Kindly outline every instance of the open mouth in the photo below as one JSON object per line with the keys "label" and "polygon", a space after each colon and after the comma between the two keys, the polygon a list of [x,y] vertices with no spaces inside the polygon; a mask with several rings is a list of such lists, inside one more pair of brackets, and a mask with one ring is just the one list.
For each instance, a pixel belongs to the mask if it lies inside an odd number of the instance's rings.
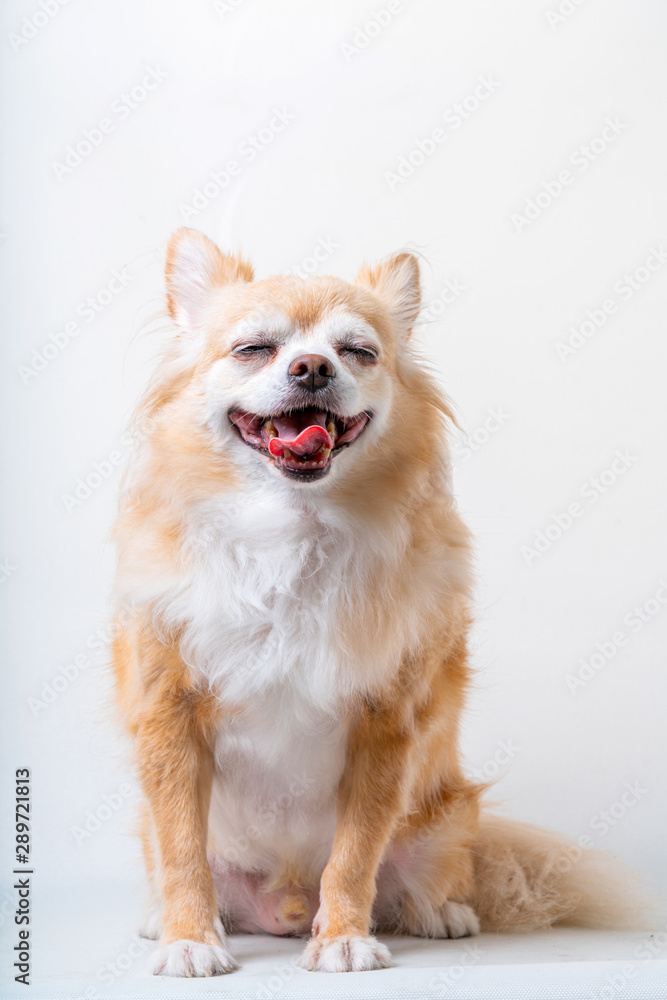
{"label": "open mouth", "polygon": [[272,458],[277,467],[288,476],[308,481],[321,478],[328,473],[333,455],[355,442],[372,417],[366,412],[347,418],[317,408],[304,408],[266,416],[246,412],[238,409],[230,412],[229,419],[245,443],[265,453]]}

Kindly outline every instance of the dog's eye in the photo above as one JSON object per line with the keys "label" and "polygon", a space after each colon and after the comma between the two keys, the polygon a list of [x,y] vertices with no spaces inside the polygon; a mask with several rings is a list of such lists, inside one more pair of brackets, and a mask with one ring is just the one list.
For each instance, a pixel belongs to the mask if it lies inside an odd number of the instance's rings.
{"label": "dog's eye", "polygon": [[257,343],[253,344],[244,344],[238,345],[232,349],[233,356],[239,356],[243,357],[263,355],[267,357],[275,353],[277,349],[274,344],[266,343]]}
{"label": "dog's eye", "polygon": [[378,359],[378,352],[373,348],[356,345],[342,345],[338,348],[341,355],[352,356],[366,363],[375,363]]}

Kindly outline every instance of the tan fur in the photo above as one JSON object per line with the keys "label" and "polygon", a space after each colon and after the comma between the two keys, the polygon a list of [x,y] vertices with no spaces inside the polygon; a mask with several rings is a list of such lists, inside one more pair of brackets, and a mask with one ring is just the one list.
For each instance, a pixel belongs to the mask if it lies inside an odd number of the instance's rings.
{"label": "tan fur", "polygon": [[650,925],[650,911],[658,906],[649,895],[638,891],[638,875],[609,854],[596,850],[579,848],[558,835],[527,824],[518,823],[494,816],[485,816],[474,846],[475,882],[474,901],[484,929],[491,930],[522,932],[540,929],[557,923],[586,927],[617,929],[633,929]]}
{"label": "tan fur", "polygon": [[[128,726],[135,737],[140,777],[159,844],[159,867],[167,917],[162,938],[167,942],[181,938],[218,943],[216,927],[217,908],[211,875],[206,856],[206,830],[212,766],[209,739],[212,723],[221,708],[212,697],[194,692],[184,676],[181,660],[169,652],[146,628],[139,628],[135,634],[136,660],[140,674],[141,696],[137,698],[128,714]],[[146,820],[142,837],[149,875],[155,878],[157,865],[153,854],[149,824]],[[122,658],[122,638],[116,645],[116,664],[123,684],[122,670],[130,664]]]}
{"label": "tan fur", "polygon": [[[309,967],[315,967],[325,942],[369,936],[372,925],[417,934],[438,934],[438,914],[449,902],[473,904],[487,928],[524,929],[569,919],[594,924],[623,922],[628,915],[615,894],[614,908],[586,861],[559,875],[553,864],[562,842],[540,832],[478,816],[481,789],[464,778],[459,755],[459,723],[470,678],[467,651],[470,605],[469,536],[456,511],[447,484],[448,468],[439,461],[452,412],[433,380],[403,349],[420,302],[416,259],[404,254],[362,272],[354,286],[333,278],[312,279],[272,278],[251,285],[253,269],[239,258],[223,255],[202,236],[182,230],[171,242],[167,258],[168,309],[182,327],[138,409],[138,418],[150,422],[150,437],[126,484],[117,529],[120,592],[147,590],[126,619],[121,616],[114,653],[118,700],[136,745],[136,760],[149,811],[142,832],[148,875],[159,885],[164,904],[162,945],[182,939],[213,945],[221,941],[218,906],[206,851],[215,736],[221,721],[244,707],[229,705],[182,661],[179,635],[162,626],[149,581],[177,579],[188,562],[183,531],[203,500],[240,487],[245,473],[231,455],[213,448],[200,423],[201,376],[230,350],[224,332],[248,312],[268,304],[285,312],[297,328],[309,329],[333,308],[343,305],[369,323],[382,341],[397,415],[390,442],[381,440],[364,465],[355,467],[331,489],[327,501],[342,512],[353,509],[357,523],[374,531],[395,526],[410,539],[400,573],[389,575],[379,566],[368,582],[368,600],[360,607],[348,602],[344,614],[347,643],[360,653],[398,641],[401,610],[410,607],[416,582],[434,597],[422,610],[421,632],[389,678],[350,698],[346,709],[349,733],[344,771],[338,792],[338,818],[329,859],[321,875],[319,915],[315,921]],[[264,881],[265,893],[285,889],[280,913],[298,929],[308,914],[307,892],[317,889],[310,874],[287,862]],[[390,909],[377,910],[376,885],[385,864],[402,872],[400,858],[412,856],[409,887],[398,893]],[[197,287],[185,305],[180,261],[188,245],[204,258],[208,286]],[[186,324],[207,331],[197,352],[184,347]],[[445,580],[442,561],[451,566]]]}

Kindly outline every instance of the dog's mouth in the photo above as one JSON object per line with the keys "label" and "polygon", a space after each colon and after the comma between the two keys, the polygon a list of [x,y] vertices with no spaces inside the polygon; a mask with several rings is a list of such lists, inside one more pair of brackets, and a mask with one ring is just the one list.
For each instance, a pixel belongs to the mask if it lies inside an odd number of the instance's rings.
{"label": "dog's mouth", "polygon": [[333,455],[357,440],[371,418],[371,413],[364,412],[352,417],[342,417],[330,412],[314,408],[303,408],[265,416],[249,413],[240,409],[232,410],[229,414],[230,421],[246,444],[265,453],[283,473],[290,477],[310,481],[321,478],[328,473]]}

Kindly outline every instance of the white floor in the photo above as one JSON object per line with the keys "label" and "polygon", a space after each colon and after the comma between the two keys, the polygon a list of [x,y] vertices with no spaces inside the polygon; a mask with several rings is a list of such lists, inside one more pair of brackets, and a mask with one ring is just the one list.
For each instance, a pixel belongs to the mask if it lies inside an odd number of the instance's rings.
{"label": "white floor", "polygon": [[268,1000],[283,998],[365,997],[382,1000],[395,997],[494,1000],[667,1000],[667,933],[614,933],[566,929],[525,936],[487,935],[460,941],[429,941],[404,937],[382,938],[391,948],[395,964],[390,970],[339,976],[308,973],[295,968],[303,941],[259,936],[232,937],[231,947],[242,968],[226,977],[204,980],[176,980],[149,976],[148,959],[156,944],[134,936],[139,912],[138,892],[120,882],[112,886],[68,887],[59,893],[34,887],[31,947],[33,958],[30,989],[14,982],[11,969],[14,927],[7,919],[2,928],[0,997],[5,998],[88,1000],[136,1000],[155,997],[193,998],[214,996]]}

